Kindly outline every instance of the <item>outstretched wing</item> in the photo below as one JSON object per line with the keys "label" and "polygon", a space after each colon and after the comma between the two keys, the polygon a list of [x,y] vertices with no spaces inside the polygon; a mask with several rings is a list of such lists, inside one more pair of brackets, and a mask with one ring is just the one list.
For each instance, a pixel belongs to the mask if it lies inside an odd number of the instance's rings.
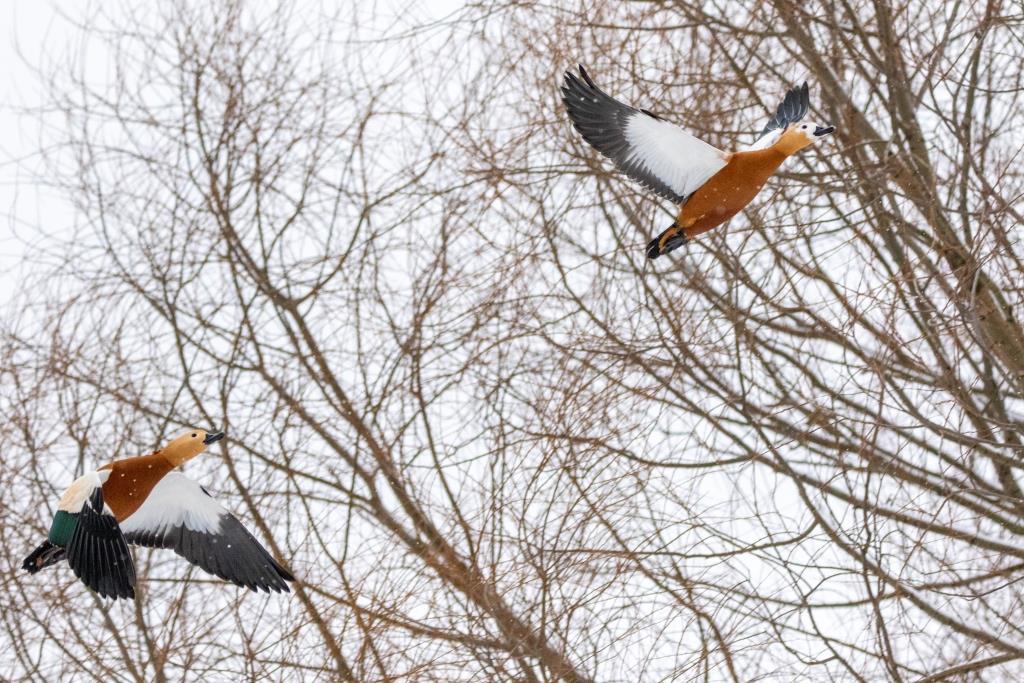
{"label": "outstretched wing", "polygon": [[651,191],[679,205],[712,176],[724,167],[728,158],[725,153],[648,112],[623,104],[598,88],[581,65],[579,77],[569,71],[565,73],[562,89],[564,103],[575,128],[589,144],[614,162],[618,169]]}
{"label": "outstretched wing", "polygon": [[73,571],[86,586],[103,596],[115,598],[134,598],[135,573],[133,562],[124,536],[114,516],[105,510],[101,486],[97,486],[82,505],[77,517],[75,527],[66,549],[66,558]]}
{"label": "outstretched wing", "polygon": [[290,592],[286,581],[294,581],[293,575],[278,563],[235,517],[225,510],[197,483],[178,472],[171,472],[161,479],[139,509],[120,524],[128,542],[135,545],[170,549],[204,570],[237,585],[256,590]]}
{"label": "outstretched wing", "polygon": [[[801,86],[795,86],[789,90],[778,107],[776,112],[765,125],[751,149],[756,149],[770,145],[780,133],[793,123],[802,120],[808,112],[810,106],[808,85],[805,81]],[[774,135],[768,135],[774,131],[779,131]]]}

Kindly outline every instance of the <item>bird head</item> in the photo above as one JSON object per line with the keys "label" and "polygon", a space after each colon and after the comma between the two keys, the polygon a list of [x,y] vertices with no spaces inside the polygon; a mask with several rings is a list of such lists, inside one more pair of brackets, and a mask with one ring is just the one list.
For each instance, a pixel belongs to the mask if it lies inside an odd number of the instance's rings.
{"label": "bird head", "polygon": [[834,132],[835,128],[831,126],[824,126],[807,122],[797,122],[789,126],[780,137],[776,144],[788,153],[792,153],[811,145]]}
{"label": "bird head", "polygon": [[202,453],[209,445],[224,438],[224,431],[209,432],[201,429],[191,429],[167,444],[161,453],[165,458],[176,466],[178,466]]}

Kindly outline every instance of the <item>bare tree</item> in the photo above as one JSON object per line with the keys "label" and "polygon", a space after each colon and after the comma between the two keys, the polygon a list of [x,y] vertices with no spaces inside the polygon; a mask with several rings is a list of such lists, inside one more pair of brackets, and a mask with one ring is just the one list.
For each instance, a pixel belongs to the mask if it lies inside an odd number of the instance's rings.
{"label": "bare tree", "polygon": [[[335,12],[288,1],[269,9],[231,2],[130,6],[86,16],[79,33],[103,46],[115,67],[105,83],[54,65],[50,120],[59,121],[60,145],[46,152],[51,182],[74,198],[81,225],[74,237],[33,256],[40,270],[3,324],[2,543],[6,557],[2,676],[13,681],[92,677],[114,680],[989,680],[1024,673],[1019,617],[1023,497],[1020,480],[1024,343],[1019,226],[1022,18],[1018,6],[1003,4],[777,3],[473,4],[435,24],[354,5]],[[61,571],[29,578],[15,568],[45,526],[60,489],[81,469],[146,451],[185,424],[225,428],[223,447],[190,465],[298,577],[294,596],[244,595],[160,552],[137,552],[141,593],[136,603],[103,603]],[[837,141],[794,159],[742,215],[667,259],[647,262],[642,245],[668,222],[669,211],[615,174],[572,133],[557,98],[560,72],[583,60],[607,90],[672,119],[725,150],[748,143],[790,83],[811,81],[816,118],[836,124]]]}

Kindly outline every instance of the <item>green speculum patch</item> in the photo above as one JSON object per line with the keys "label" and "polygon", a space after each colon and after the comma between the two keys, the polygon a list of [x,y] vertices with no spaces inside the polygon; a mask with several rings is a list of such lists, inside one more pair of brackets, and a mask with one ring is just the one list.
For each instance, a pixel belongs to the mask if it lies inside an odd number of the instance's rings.
{"label": "green speculum patch", "polygon": [[48,536],[48,540],[55,545],[62,546],[67,545],[75,528],[77,521],[77,514],[73,514],[63,510],[58,510],[54,517]]}

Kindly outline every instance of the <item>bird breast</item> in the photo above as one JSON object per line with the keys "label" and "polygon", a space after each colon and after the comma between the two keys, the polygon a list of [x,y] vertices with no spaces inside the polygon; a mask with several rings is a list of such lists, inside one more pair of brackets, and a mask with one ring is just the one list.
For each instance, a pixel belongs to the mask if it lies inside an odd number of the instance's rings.
{"label": "bird breast", "polygon": [[108,465],[110,475],[103,487],[104,500],[118,521],[123,521],[138,509],[145,501],[157,483],[175,467],[159,453],[121,460]]}
{"label": "bird breast", "polygon": [[695,192],[683,206],[677,223],[687,228],[687,234],[692,237],[723,223],[745,207],[758,193],[786,156],[773,149],[761,150],[738,152],[732,155],[726,165]]}

